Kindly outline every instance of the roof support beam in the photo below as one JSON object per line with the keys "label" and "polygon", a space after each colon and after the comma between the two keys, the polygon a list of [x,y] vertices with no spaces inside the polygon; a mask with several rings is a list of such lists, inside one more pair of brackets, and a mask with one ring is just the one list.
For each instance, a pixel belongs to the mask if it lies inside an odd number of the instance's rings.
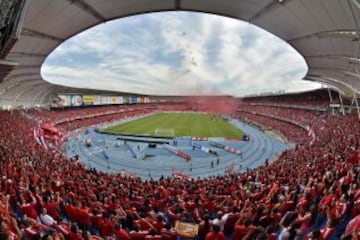
{"label": "roof support beam", "polygon": [[286,41],[290,43],[290,42],[294,42],[297,41],[314,37],[316,37],[320,39],[325,38],[323,39],[331,38],[348,39],[352,41],[359,41],[359,37],[360,33],[359,30],[355,29],[333,29],[335,30],[328,31],[324,31],[307,34],[302,36],[296,37],[292,39],[287,39]]}
{"label": "roof support beam", "polygon": [[85,1],[83,0],[68,0],[68,1],[87,13],[97,19],[103,22],[107,21],[107,19],[103,16],[90,5]]}
{"label": "roof support beam", "polygon": [[272,1],[259,11],[254,14],[248,21],[250,22],[248,23],[253,23],[258,18],[266,13],[272,9],[275,8],[278,3],[274,1]]}
{"label": "roof support beam", "polygon": [[337,79],[333,77],[331,77],[320,75],[308,75],[303,79],[307,79],[319,82],[327,82],[327,83],[336,85],[336,84],[344,87],[352,92],[356,91],[357,92],[359,91],[354,88],[354,87],[347,83],[341,80]]}
{"label": "roof support beam", "polygon": [[40,69],[41,67],[41,65],[20,65],[16,67],[15,68],[15,69],[19,69],[30,68],[36,68]]}
{"label": "roof support beam", "polygon": [[281,6],[283,6],[287,3],[291,1],[292,0],[273,0],[263,8],[254,14],[248,21],[249,23],[253,23],[254,22],[260,17],[264,15],[270,11]]}
{"label": "roof support beam", "polygon": [[48,56],[45,54],[35,53],[19,52],[11,52],[7,55],[9,56],[20,57],[35,57],[44,58]]}
{"label": "roof support beam", "polygon": [[37,88],[37,93],[33,96],[32,101],[33,99],[33,104],[31,105],[35,105],[37,103],[37,99],[44,94],[44,91],[42,90],[49,88],[49,86],[45,84],[43,85],[45,86],[43,86],[38,89]]}
{"label": "roof support beam", "polygon": [[[15,94],[15,98],[13,100],[13,104],[16,105],[18,101],[24,93],[29,91],[33,91],[34,88],[37,88],[37,86],[40,86],[44,84],[45,83],[40,82],[38,83],[31,84],[31,87],[27,86],[29,84],[26,84],[25,88],[21,88],[16,90]],[[35,91],[38,91],[38,89],[35,89]]]}
{"label": "roof support beam", "polygon": [[335,83],[325,79],[320,76],[310,75],[308,77],[307,75],[304,79],[311,81],[318,82],[327,85],[328,88],[336,90],[340,94],[345,96],[346,94],[339,86],[335,86]]}
{"label": "roof support beam", "polygon": [[306,35],[301,36],[291,39],[285,40],[290,43],[291,42],[293,42],[305,39],[311,38],[315,36],[318,36],[316,35],[320,33],[318,31],[317,33],[313,33]]}
{"label": "roof support beam", "polygon": [[339,58],[344,57],[346,56],[336,55],[329,55],[326,54],[322,55],[309,55],[305,56],[307,55],[302,56],[306,59],[309,58],[307,59],[316,58]]}
{"label": "roof support beam", "polygon": [[33,77],[31,78],[25,78],[25,79],[23,78],[16,81],[7,82],[4,86],[4,88],[9,88],[9,86],[13,86],[14,84],[16,85],[20,85],[20,84],[22,85],[27,83],[30,82],[38,81],[42,82],[44,81],[39,80],[40,78]]}
{"label": "roof support beam", "polygon": [[312,67],[308,70],[318,70],[323,71],[338,72],[342,72],[345,70],[341,68],[337,68],[321,67]]}
{"label": "roof support beam", "polygon": [[[348,0],[348,4],[350,9],[351,9],[352,16],[354,21],[355,26],[356,24],[357,30],[360,30],[360,27],[355,16],[356,16],[355,9],[354,11],[353,6],[350,1],[350,0]],[[358,0],[351,0],[353,4],[360,10],[360,3],[358,2],[356,1]]]}
{"label": "roof support beam", "polygon": [[351,56],[345,55],[311,55],[307,56],[302,56],[306,59],[317,59],[315,58],[322,59],[329,59],[334,60],[345,61],[349,63],[350,64],[360,64],[360,58],[356,58]]}
{"label": "roof support beam", "polygon": [[40,101],[42,103],[47,103],[45,102],[51,101],[51,99],[54,95],[55,94],[53,88],[51,87],[41,96]]}
{"label": "roof support beam", "polygon": [[18,74],[10,75],[5,79],[3,80],[6,81],[7,81],[11,79],[26,77],[31,76],[35,76],[35,75],[39,76],[40,79],[40,74],[38,73],[21,73],[23,74]]}
{"label": "roof support beam", "polygon": [[62,42],[66,39],[64,39],[44,33],[37,31],[26,28],[23,28],[21,33],[23,36],[27,36],[37,38],[50,40],[58,42]]}

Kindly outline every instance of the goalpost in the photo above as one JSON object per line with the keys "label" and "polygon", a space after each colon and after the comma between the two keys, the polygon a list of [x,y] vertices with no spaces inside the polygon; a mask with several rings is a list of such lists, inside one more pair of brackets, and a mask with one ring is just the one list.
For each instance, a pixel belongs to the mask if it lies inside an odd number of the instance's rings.
{"label": "goalpost", "polygon": [[174,137],[175,135],[175,130],[172,128],[156,128],[155,131],[155,136],[162,137]]}

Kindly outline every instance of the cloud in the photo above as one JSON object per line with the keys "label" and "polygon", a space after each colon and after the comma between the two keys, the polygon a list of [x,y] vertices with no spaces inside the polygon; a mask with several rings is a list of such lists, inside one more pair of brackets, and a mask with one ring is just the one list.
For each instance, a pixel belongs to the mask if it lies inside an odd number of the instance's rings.
{"label": "cloud", "polygon": [[215,93],[227,94],[238,96],[266,91],[285,90],[289,91],[310,89],[320,85],[299,80],[305,75],[307,68],[305,63],[301,56],[285,42],[270,34],[250,24],[233,19],[209,14],[188,12],[162,12],[135,16],[116,20],[102,24],[79,34],[60,45],[47,59],[42,68],[43,77],[50,82],[76,87],[160,95],[193,94],[200,92],[204,94]]}

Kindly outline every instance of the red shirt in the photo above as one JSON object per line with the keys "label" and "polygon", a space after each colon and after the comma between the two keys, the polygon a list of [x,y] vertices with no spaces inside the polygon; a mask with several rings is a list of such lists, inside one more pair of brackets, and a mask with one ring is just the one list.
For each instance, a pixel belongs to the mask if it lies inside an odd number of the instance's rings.
{"label": "red shirt", "polygon": [[80,209],[75,209],[75,217],[78,223],[82,225],[89,225],[91,221],[90,217],[87,211],[84,209],[78,208]]}
{"label": "red shirt", "polygon": [[31,203],[27,203],[21,206],[20,207],[21,212],[25,215],[27,215],[27,216],[36,220],[38,216],[37,212],[35,208],[35,204]]}
{"label": "red shirt", "polygon": [[232,236],[232,240],[236,240],[241,239],[249,232],[254,228],[254,225],[251,224],[247,227],[244,226],[246,225],[241,225],[237,224],[239,225],[235,225],[234,232]]}
{"label": "red shirt", "polygon": [[244,225],[240,225],[239,224],[235,225],[233,234],[232,235],[232,240],[236,240],[241,239],[247,234],[247,230],[245,226]]}
{"label": "red shirt", "polygon": [[224,229],[229,230],[227,231],[232,232],[234,228],[234,226],[239,217],[239,214],[235,213],[231,213],[228,218],[225,224]]}
{"label": "red shirt", "polygon": [[63,207],[65,208],[64,209],[70,221],[75,222],[76,220],[75,212],[75,208],[71,205],[67,205]]}
{"label": "red shirt", "polygon": [[46,202],[45,201],[44,206],[46,209],[49,215],[56,219],[59,217],[59,214],[56,209],[57,207],[57,203],[55,202]]}
{"label": "red shirt", "polygon": [[166,223],[162,221],[158,222],[160,221],[155,221],[153,224],[154,227],[157,231],[157,233],[160,233],[163,228],[164,228],[165,224]]}
{"label": "red shirt", "polygon": [[70,232],[68,236],[68,239],[71,240],[83,240],[82,235],[79,233],[76,234],[72,232]]}
{"label": "red shirt", "polygon": [[115,230],[114,233],[117,239],[122,240],[129,240],[131,239],[129,234],[123,229],[118,229],[120,230]]}
{"label": "red shirt", "polygon": [[104,221],[100,227],[100,232],[102,235],[103,236],[109,236],[113,234],[115,229],[114,230],[114,226],[113,223],[109,220],[108,219],[104,220]]}
{"label": "red shirt", "polygon": [[140,230],[145,231],[149,230],[150,228],[149,224],[144,220],[142,219],[137,220],[133,221],[140,226]]}
{"label": "red shirt", "polygon": [[206,236],[205,240],[224,240],[226,239],[224,233],[222,232],[214,233],[216,232],[209,232]]}

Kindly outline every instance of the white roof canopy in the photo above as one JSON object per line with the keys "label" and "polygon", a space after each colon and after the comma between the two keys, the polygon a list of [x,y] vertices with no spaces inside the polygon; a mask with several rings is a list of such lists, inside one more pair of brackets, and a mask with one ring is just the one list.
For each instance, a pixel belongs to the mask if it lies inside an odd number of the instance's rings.
{"label": "white roof canopy", "polygon": [[41,66],[45,59],[57,46],[70,37],[95,25],[114,19],[126,16],[156,11],[183,10],[206,12],[227,16],[250,22],[272,33],[292,45],[305,59],[308,66],[308,71],[304,79],[320,82],[336,87],[349,96],[360,91],[360,28],[360,0],[213,0],[69,0],[31,0],[27,6],[20,37],[5,57],[0,63],[0,104],[23,105],[33,105],[47,102],[56,92],[80,92],[84,90],[54,85],[43,80],[40,71]]}

